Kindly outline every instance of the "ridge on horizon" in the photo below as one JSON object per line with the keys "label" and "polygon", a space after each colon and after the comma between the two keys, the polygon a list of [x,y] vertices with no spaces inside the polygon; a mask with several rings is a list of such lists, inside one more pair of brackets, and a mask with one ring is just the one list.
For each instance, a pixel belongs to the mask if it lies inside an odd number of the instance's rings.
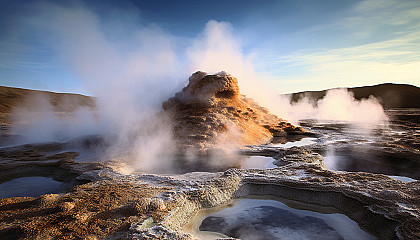
{"label": "ridge on horizon", "polygon": [[309,99],[311,101],[316,102],[321,99],[324,98],[327,92],[328,91],[336,89],[346,89],[351,92],[356,100],[367,99],[372,96],[379,100],[381,104],[385,109],[398,108],[420,108],[420,88],[416,86],[410,84],[390,83],[384,83],[380,84],[374,85],[347,88],[343,87],[333,88],[324,90],[314,91],[306,91],[298,92],[294,93],[284,94],[286,96],[290,96],[290,102],[295,103],[305,98]]}
{"label": "ridge on horizon", "polygon": [[37,90],[21,88],[12,87],[0,86],[0,113],[9,113],[13,111],[13,109],[19,106],[25,106],[30,107],[29,105],[33,104],[33,102],[28,102],[28,97],[34,96],[41,97],[45,97],[46,100],[49,101],[54,108],[55,111],[60,111],[69,112],[73,111],[79,107],[88,107],[92,109],[96,107],[95,98],[93,97],[75,93],[60,93],[49,91]]}
{"label": "ridge on horizon", "polygon": [[94,96],[87,94],[75,92],[68,92],[58,91],[43,89],[30,88],[22,87],[10,86],[9,84],[8,86],[4,85],[0,85],[0,88],[6,88],[11,89],[22,90],[26,91],[26,90],[30,91],[39,92],[49,93],[56,94],[62,94],[77,95],[84,96],[92,98],[95,98],[95,96]]}
{"label": "ridge on horizon", "polygon": [[[288,95],[305,93],[312,92],[320,92],[332,90],[337,89],[353,89],[364,88],[380,86],[385,85],[404,86],[411,86],[420,89],[420,86],[412,85],[414,84],[398,83],[387,82],[385,83],[381,83],[377,84],[360,86],[354,87],[336,87],[319,90],[307,90],[280,94],[283,95]],[[0,88],[5,88],[16,89],[33,91],[51,93],[58,94],[62,94],[79,95],[94,98],[96,97],[94,96],[87,94],[75,92],[66,92],[50,90],[42,89],[37,89],[21,87],[9,86],[4,85],[0,85]]]}
{"label": "ridge on horizon", "polygon": [[283,95],[287,95],[304,93],[311,92],[319,92],[332,90],[339,89],[353,89],[364,88],[375,87],[384,85],[388,85],[399,86],[397,85],[404,86],[402,85],[411,86],[416,88],[420,88],[420,86],[412,85],[414,84],[402,83],[398,83],[387,82],[383,83],[380,83],[376,84],[359,86],[353,87],[335,87],[319,90],[307,90],[295,92],[281,94]]}
{"label": "ridge on horizon", "polygon": [[[379,100],[385,109],[396,108],[420,108],[420,87],[411,84],[391,83],[384,83],[380,84],[348,88],[344,87],[340,87],[322,90],[312,91],[306,91],[284,94],[280,95],[290,96],[290,102],[295,103],[306,97],[315,102],[321,99],[325,96],[327,91],[337,89],[347,89],[354,94],[355,99],[359,100],[369,98],[369,96],[373,96]],[[56,103],[60,101],[61,96],[69,96],[75,99],[79,99],[85,106],[94,107],[95,103],[95,97],[78,93],[56,92],[47,90],[43,90],[24,88],[20,87],[0,86],[0,112],[9,112],[15,106],[19,105],[28,94],[41,94],[47,96],[51,101]]]}

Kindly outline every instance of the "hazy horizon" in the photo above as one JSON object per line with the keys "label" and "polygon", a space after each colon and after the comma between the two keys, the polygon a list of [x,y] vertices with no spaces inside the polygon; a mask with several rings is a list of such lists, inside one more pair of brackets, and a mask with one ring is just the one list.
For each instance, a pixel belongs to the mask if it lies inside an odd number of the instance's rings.
{"label": "hazy horizon", "polygon": [[249,1],[210,2],[184,1],[174,4],[170,1],[67,1],[63,2],[49,1],[7,1],[0,2],[0,29],[3,33],[0,37],[0,85],[46,91],[74,93],[95,96],[96,86],[110,80],[127,82],[171,78],[171,87],[181,88],[192,73],[201,69],[211,74],[223,70],[233,74],[242,82],[243,78],[249,78],[275,93],[282,94],[305,91],[315,91],[335,88],[369,86],[384,83],[408,84],[420,87],[420,1],[374,0],[338,1],[323,0],[319,1]]}
{"label": "hazy horizon", "polygon": [[[351,87],[339,87],[326,89],[316,90],[307,90],[278,94],[281,95],[287,95],[296,93],[309,92],[316,92],[327,91],[337,89],[346,89],[362,87],[368,87],[380,85],[385,84],[392,84],[399,85],[397,84],[405,85],[409,85],[414,86],[420,88],[420,87],[412,84],[397,83],[393,83],[387,82],[385,83],[380,83],[372,85],[359,86]],[[61,92],[56,91],[41,89],[34,89],[30,88],[18,87],[4,85],[0,85],[0,86],[7,87],[24,89],[28,90],[39,91],[57,93],[81,95],[95,98],[97,96],[93,95],[90,95],[76,92],[60,91]]]}

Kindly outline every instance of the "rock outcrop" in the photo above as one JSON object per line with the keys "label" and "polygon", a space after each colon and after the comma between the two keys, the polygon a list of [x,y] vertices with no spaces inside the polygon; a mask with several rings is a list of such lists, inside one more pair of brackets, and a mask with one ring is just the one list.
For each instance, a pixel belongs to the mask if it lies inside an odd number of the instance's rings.
{"label": "rock outcrop", "polygon": [[274,137],[287,135],[306,134],[302,128],[294,126],[288,122],[272,114],[265,108],[260,106],[251,99],[241,94],[239,89],[238,80],[234,77],[224,72],[213,75],[207,75],[206,73],[198,71],[189,78],[189,84],[174,96],[162,104],[165,111],[170,113],[174,121],[174,135],[180,149],[194,149],[200,154],[205,155],[213,150],[228,149],[234,149],[244,145],[268,143]]}

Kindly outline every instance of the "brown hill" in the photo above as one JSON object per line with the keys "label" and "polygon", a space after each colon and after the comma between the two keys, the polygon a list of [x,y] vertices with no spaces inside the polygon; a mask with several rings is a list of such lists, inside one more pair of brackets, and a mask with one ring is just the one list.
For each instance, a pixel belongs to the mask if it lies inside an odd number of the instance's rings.
{"label": "brown hill", "polygon": [[86,107],[95,108],[95,100],[91,97],[78,94],[64,93],[57,93],[45,91],[32,90],[19,88],[8,87],[0,86],[0,113],[8,113],[12,112],[14,108],[21,107],[31,107],[36,104],[34,103],[42,99],[47,101],[53,106],[53,110],[59,112],[70,112],[75,110],[79,107]]}
{"label": "brown hill", "polygon": [[252,100],[240,94],[238,80],[234,77],[223,72],[215,75],[208,75],[203,72],[196,72],[189,79],[189,84],[172,98],[163,103],[163,107],[165,111],[171,114],[174,125],[174,136],[177,141],[178,149],[194,149],[200,154],[207,154],[209,150],[235,149],[235,147],[242,146],[248,144],[261,144],[269,142],[273,137],[289,135],[304,134],[305,132],[302,128],[294,126],[286,121],[270,113],[267,109],[260,106]]}
{"label": "brown hill", "polygon": [[[371,86],[358,87],[352,88],[348,88],[348,91],[353,93],[356,100],[369,98],[369,96],[373,96],[378,99],[385,109],[398,108],[420,108],[420,88],[412,85],[402,84],[398,84],[387,83]],[[322,91],[308,91],[289,94],[291,97],[291,102],[297,102],[305,97],[315,101],[317,101],[323,98],[328,90],[324,90]]]}

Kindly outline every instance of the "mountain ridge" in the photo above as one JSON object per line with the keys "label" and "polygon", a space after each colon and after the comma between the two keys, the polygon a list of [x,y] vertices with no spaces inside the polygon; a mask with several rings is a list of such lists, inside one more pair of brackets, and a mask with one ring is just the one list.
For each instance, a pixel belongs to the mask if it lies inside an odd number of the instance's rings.
{"label": "mountain ridge", "polygon": [[[294,103],[306,97],[315,102],[321,99],[325,96],[327,91],[335,89],[348,89],[354,96],[357,100],[370,98],[368,96],[373,96],[378,99],[385,109],[398,108],[420,108],[420,88],[416,86],[408,84],[384,83],[381,84],[348,88],[335,88],[317,91],[305,91],[286,94],[282,94],[290,97],[290,102]],[[78,107],[83,106],[85,107],[96,108],[95,97],[74,93],[62,93],[49,91],[37,90],[4,86],[0,86],[0,113],[10,113],[15,108],[27,103],[25,103],[29,96],[42,96],[46,97],[56,111],[73,111]],[[66,100],[70,100],[71,104],[64,104]]]}
{"label": "mountain ridge", "polygon": [[75,110],[79,107],[84,107],[95,108],[96,105],[94,97],[73,93],[60,93],[48,91],[36,90],[21,88],[2,86],[0,86],[0,113],[8,113],[12,112],[15,108],[25,106],[27,107],[33,103],[32,99],[36,98],[38,101],[41,98],[45,98],[51,105],[55,111],[59,111],[70,112]]}
{"label": "mountain ridge", "polygon": [[371,96],[376,97],[385,109],[400,108],[420,108],[420,88],[413,85],[406,84],[386,83],[382,84],[349,88],[335,88],[317,91],[306,91],[287,94],[283,94],[290,97],[290,102],[295,103],[299,101],[304,98],[308,98],[315,102],[321,99],[326,95],[327,91],[335,89],[346,89],[354,95],[355,99],[359,100],[368,98]]}

